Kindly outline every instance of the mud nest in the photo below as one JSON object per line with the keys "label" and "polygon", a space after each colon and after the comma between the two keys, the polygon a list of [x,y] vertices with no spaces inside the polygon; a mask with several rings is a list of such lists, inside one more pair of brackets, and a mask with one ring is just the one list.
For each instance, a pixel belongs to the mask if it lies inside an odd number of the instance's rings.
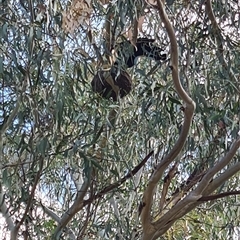
{"label": "mud nest", "polygon": [[106,70],[102,70],[98,71],[96,75],[94,77],[91,83],[93,91],[99,94],[103,97],[107,99],[111,99],[111,97],[113,101],[117,101],[118,97],[122,98],[127,95],[131,91],[132,87],[132,82],[131,78],[127,72],[122,70],[121,71],[117,73],[117,69],[115,68],[111,68],[113,69]]}

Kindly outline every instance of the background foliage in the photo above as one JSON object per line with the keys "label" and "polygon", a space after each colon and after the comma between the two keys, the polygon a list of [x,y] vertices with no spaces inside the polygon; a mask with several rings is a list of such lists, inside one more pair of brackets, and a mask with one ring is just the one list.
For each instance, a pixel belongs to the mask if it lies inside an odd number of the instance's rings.
{"label": "background foliage", "polygon": [[[87,4],[88,14],[85,19],[68,19],[70,24],[62,26],[64,13],[74,5],[67,1],[17,1],[5,0],[0,3],[0,80],[1,92],[0,101],[1,193],[0,197],[1,203],[3,239],[8,239],[17,225],[19,239],[44,239],[53,235],[61,218],[72,205],[85,183],[89,184],[83,197],[86,201],[80,211],[76,211],[61,235],[62,239],[139,239],[142,231],[138,216],[138,210],[143,192],[156,165],[173,146],[179,135],[183,120],[180,101],[173,85],[169,60],[160,64],[148,58],[141,58],[133,69],[129,71],[134,83],[134,90],[119,103],[103,99],[92,92],[90,83],[96,71],[99,58],[107,51],[105,21],[108,14],[113,16],[111,24],[115,30],[114,37],[118,43],[130,35],[131,25],[135,20],[144,15],[144,20],[139,27],[138,35],[156,39],[156,44],[162,47],[170,55],[170,43],[156,8],[142,1],[117,1],[103,5],[102,1],[93,1]],[[239,83],[240,47],[239,38],[240,20],[239,15],[240,7],[238,1],[213,1],[213,11],[220,28],[220,33],[215,30],[206,13],[204,1],[166,1],[166,11],[174,27],[179,46],[180,75],[183,86],[197,104],[189,136],[180,156],[169,166],[164,176],[168,176],[169,170],[175,165],[175,173],[169,185],[166,200],[170,199],[185,186],[193,188],[199,179],[190,186],[188,180],[195,174],[203,174],[228,152],[233,141],[239,134],[240,94]],[[203,203],[177,222],[163,237],[163,239],[229,239],[238,228],[240,216],[238,195]],[[154,149],[154,153],[134,176],[108,191],[106,187],[119,181],[145,158]],[[154,199],[151,218],[157,220],[159,216],[159,205],[165,179],[160,180]],[[227,192],[239,190],[239,172],[219,188],[216,193]],[[239,150],[229,165],[222,172],[239,161],[240,155]],[[95,197],[101,190],[103,194]],[[111,116],[115,115],[114,123]],[[166,205],[166,210],[172,206]]]}

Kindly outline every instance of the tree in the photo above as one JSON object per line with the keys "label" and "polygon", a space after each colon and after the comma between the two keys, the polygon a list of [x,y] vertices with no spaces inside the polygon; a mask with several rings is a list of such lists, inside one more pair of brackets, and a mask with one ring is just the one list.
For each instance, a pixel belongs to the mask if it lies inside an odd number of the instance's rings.
{"label": "tree", "polygon": [[[239,172],[240,168],[239,105],[239,11],[236,1],[165,1],[94,1],[74,0],[70,3],[63,1],[5,1],[1,1],[1,52],[0,61],[1,91],[0,130],[1,162],[0,208],[3,218],[4,239],[117,239],[227,239],[239,226]],[[111,48],[128,38],[134,46],[139,36],[155,39],[155,44],[161,46],[170,57],[164,62],[160,63],[148,58],[141,58],[132,70],[128,71],[134,86],[129,94],[117,102],[102,98],[91,90],[91,81],[97,70],[111,65],[115,55]]]}

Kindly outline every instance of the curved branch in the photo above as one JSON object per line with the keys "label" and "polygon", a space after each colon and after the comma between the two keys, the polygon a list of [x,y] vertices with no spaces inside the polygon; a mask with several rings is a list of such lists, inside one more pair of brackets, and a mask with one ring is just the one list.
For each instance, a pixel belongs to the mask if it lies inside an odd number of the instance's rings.
{"label": "curved branch", "polygon": [[[188,134],[191,124],[194,110],[195,110],[195,102],[191,99],[183,88],[181,84],[179,76],[178,61],[178,46],[174,30],[165,12],[163,3],[159,0],[157,0],[158,6],[159,14],[162,20],[165,25],[171,44],[171,50],[172,72],[172,78],[177,92],[182,100],[185,102],[186,106],[184,110],[184,119],[183,126],[179,138],[170,152],[157,166],[155,171],[152,176],[144,193],[142,202],[143,208],[141,215],[141,219],[143,227],[143,234],[142,239],[149,239],[153,235],[156,230],[152,225],[150,221],[150,212],[152,204],[153,194],[154,196],[155,189],[165,170],[173,160],[177,157],[184,145],[187,138]],[[189,197],[188,202],[195,196]]]}
{"label": "curved branch", "polygon": [[179,56],[178,51],[178,46],[174,30],[172,25],[169,20],[164,8],[164,6],[161,0],[157,0],[158,6],[159,14],[164,24],[168,34],[170,40],[171,52],[172,73],[172,78],[177,92],[182,100],[187,104],[189,104],[188,108],[189,106],[194,112],[195,107],[195,103],[193,101],[183,88],[180,81],[178,65],[178,60]]}

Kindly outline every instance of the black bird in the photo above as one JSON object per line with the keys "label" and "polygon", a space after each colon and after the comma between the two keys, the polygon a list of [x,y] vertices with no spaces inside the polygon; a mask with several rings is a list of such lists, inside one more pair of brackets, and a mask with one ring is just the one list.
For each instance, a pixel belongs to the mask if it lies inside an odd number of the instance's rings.
{"label": "black bird", "polygon": [[157,61],[162,60],[166,60],[167,55],[166,54],[162,54],[163,49],[162,49],[154,44],[155,40],[153,39],[142,38],[138,38],[136,42],[136,46],[132,45],[130,41],[125,41],[120,43],[118,47],[117,56],[118,54],[117,59],[114,65],[119,65],[124,66],[124,64],[126,68],[130,68],[134,66],[136,63],[137,57],[141,56],[145,56],[151,58],[152,58]]}
{"label": "black bird", "polygon": [[112,68],[112,69],[107,71],[103,70],[99,71],[98,72],[94,77],[91,83],[93,91],[99,93],[102,97],[108,99],[112,97],[113,101],[117,101],[118,95],[121,99],[122,98],[128,94],[131,91],[132,87],[132,82],[131,78],[127,72],[122,70],[117,74],[117,70],[116,68]]}
{"label": "black bird", "polygon": [[137,57],[144,56],[151,58],[157,61],[166,60],[167,55],[162,53],[163,49],[162,49],[154,44],[155,39],[138,38],[136,42],[136,46],[132,45],[130,41],[125,41],[116,46],[117,58],[110,70],[103,70],[99,71],[94,77],[91,83],[93,91],[99,93],[103,97],[107,99],[112,98],[116,102],[119,95],[121,98],[127,95],[131,91],[132,87],[132,82],[131,78],[125,69],[133,67],[136,63]]}

